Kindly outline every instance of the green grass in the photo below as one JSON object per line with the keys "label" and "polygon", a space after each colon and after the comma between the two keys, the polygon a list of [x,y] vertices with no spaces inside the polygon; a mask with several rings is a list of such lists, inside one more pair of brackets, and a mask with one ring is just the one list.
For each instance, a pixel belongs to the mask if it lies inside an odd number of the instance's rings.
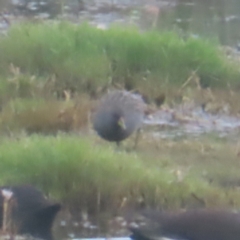
{"label": "green grass", "polygon": [[[97,29],[86,24],[77,26],[69,23],[64,22],[51,24],[47,23],[36,24],[26,23],[13,26],[6,37],[0,39],[0,65],[1,73],[8,77],[10,64],[20,68],[20,71],[24,74],[37,76],[38,84],[41,84],[44,78],[55,76],[56,80],[53,85],[53,91],[62,91],[66,89],[70,89],[74,91],[96,91],[97,88],[105,86],[114,82],[132,88],[138,88],[147,94],[166,85],[182,85],[190,75],[192,71],[196,71],[203,86],[210,86],[221,87],[230,84],[238,84],[239,73],[236,67],[227,61],[225,57],[219,52],[217,43],[202,39],[191,38],[185,39],[181,38],[177,33],[171,32],[140,32],[134,28],[122,28],[118,26],[113,26],[109,29],[105,31]],[[23,79],[21,86],[28,88],[33,81],[26,80],[24,83]]]}
{"label": "green grass", "polygon": [[[203,205],[193,197],[195,195],[204,200],[204,206],[228,206],[234,204],[234,206],[240,206],[240,196],[238,192],[222,188],[217,185],[212,185],[207,181],[203,179],[200,173],[202,169],[201,167],[197,174],[193,172],[200,167],[196,159],[191,159],[193,151],[199,143],[193,144],[187,151],[186,145],[181,154],[176,150],[183,144],[177,144],[173,147],[170,155],[166,154],[169,150],[166,144],[162,156],[151,156],[152,152],[147,157],[139,153],[129,153],[114,150],[111,145],[99,145],[91,138],[84,136],[79,136],[59,135],[56,137],[46,137],[34,135],[30,137],[24,137],[17,140],[2,140],[0,147],[0,184],[30,183],[38,187],[48,193],[53,197],[63,202],[67,206],[75,209],[80,208],[84,208],[93,213],[109,210],[114,211],[119,208],[124,198],[127,199],[127,206],[137,206],[140,198],[143,199],[147,206],[158,207],[169,209],[178,208],[185,206]],[[179,168],[184,171],[183,165],[187,168],[191,165],[193,169],[181,179],[175,170]],[[225,170],[226,165],[230,163],[226,161],[220,169]],[[218,164],[217,163],[209,169],[214,170]],[[187,164],[182,160],[188,156]],[[211,156],[205,156],[210,162]],[[199,159],[199,152],[194,153]],[[225,150],[231,148],[226,145]]]}

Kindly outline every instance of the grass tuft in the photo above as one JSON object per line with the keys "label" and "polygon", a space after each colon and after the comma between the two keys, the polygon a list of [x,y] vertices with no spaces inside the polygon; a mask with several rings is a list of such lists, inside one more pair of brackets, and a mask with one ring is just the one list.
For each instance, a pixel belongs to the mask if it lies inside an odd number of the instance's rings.
{"label": "grass tuft", "polygon": [[[43,189],[45,192],[50,193],[56,198],[61,200],[66,205],[75,209],[80,208],[86,209],[92,213],[100,212],[108,210],[114,211],[122,206],[123,200],[127,200],[125,207],[132,206],[138,206],[140,203],[148,206],[164,208],[179,208],[185,206],[203,205],[206,206],[225,206],[229,205],[229,201],[233,199],[236,206],[240,206],[240,197],[238,192],[228,191],[230,195],[227,195],[225,190],[215,185],[210,185],[208,181],[203,181],[202,177],[197,174],[192,175],[193,170],[183,178],[179,178],[179,172],[172,170],[182,164],[176,162],[176,158],[180,156],[178,152],[167,157],[163,157],[150,161],[133,153],[117,152],[113,149],[107,146],[96,145],[93,140],[85,137],[64,135],[59,135],[56,137],[45,137],[37,135],[33,135],[30,137],[25,137],[18,140],[2,140],[0,147],[0,166],[1,184],[30,183]],[[156,161],[152,165],[151,161]],[[202,202],[198,200],[202,198]]]}
{"label": "grass tuft", "polygon": [[[35,75],[39,77],[56,76],[55,91],[62,91],[68,89],[75,91],[95,91],[100,87],[113,83],[121,84],[133,88],[138,88],[144,91],[153,91],[156,87],[160,87],[164,85],[182,85],[191,74],[192,71],[197,71],[200,81],[203,86],[223,87],[229,84],[238,84],[239,74],[237,67],[227,61],[225,57],[218,48],[217,43],[199,38],[193,38],[183,39],[177,33],[171,32],[140,32],[134,28],[122,28],[116,25],[105,31],[97,29],[86,24],[77,26],[66,22],[52,24],[42,23],[38,24],[26,23],[13,26],[6,37],[0,39],[0,68],[2,74],[9,74],[9,65],[12,64],[17,67],[25,74]],[[146,92],[144,93],[149,95],[152,93]]]}

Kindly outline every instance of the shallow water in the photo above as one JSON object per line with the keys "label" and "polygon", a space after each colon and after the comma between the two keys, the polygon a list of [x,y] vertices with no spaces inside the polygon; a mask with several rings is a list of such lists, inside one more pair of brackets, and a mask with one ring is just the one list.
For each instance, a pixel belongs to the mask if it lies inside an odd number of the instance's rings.
{"label": "shallow water", "polygon": [[[107,238],[75,238],[71,240],[131,240],[131,238],[127,237],[109,237]],[[163,237],[164,238],[159,238],[159,240],[174,240],[176,239],[172,239]]]}
{"label": "shallow water", "polygon": [[211,114],[204,111],[200,106],[195,108],[186,110],[182,109],[165,109],[157,111],[154,115],[144,121],[146,127],[152,132],[154,137],[159,138],[165,138],[198,137],[203,134],[213,134],[221,138],[227,138],[235,141],[239,139],[240,133],[240,117],[232,116],[223,113],[215,114]]}
{"label": "shallow water", "polygon": [[[107,238],[81,238],[81,240],[132,240],[128,237],[109,237]],[[79,240],[79,238],[74,238],[71,240]]]}

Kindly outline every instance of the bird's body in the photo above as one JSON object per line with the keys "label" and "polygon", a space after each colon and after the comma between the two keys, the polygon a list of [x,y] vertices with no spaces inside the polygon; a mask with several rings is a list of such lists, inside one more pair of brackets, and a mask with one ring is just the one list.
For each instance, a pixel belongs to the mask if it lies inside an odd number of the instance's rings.
{"label": "bird's body", "polygon": [[153,213],[147,214],[147,217],[151,219],[153,223],[151,226],[147,226],[140,228],[131,228],[132,234],[131,238],[134,240],[155,240],[164,237],[170,238],[178,240],[240,240],[240,213],[236,213],[228,211],[212,210],[189,210],[189,211],[177,213]]}
{"label": "bird's body", "polygon": [[119,142],[125,139],[130,136],[133,132],[141,127],[144,117],[144,112],[146,107],[141,97],[141,96],[126,91],[116,90],[111,92],[110,92],[105,96],[102,99],[94,115],[93,122],[94,129],[95,129],[99,136],[108,141]]}
{"label": "bird's body", "polygon": [[12,193],[13,200],[11,208],[10,217],[11,221],[16,228],[15,230],[17,234],[28,234],[34,237],[43,239],[47,240],[51,240],[52,238],[51,230],[55,216],[60,209],[60,204],[49,201],[40,191],[33,187],[29,185],[20,185],[22,186],[2,187],[0,189],[1,192],[0,197],[0,226],[3,227],[4,219],[4,191]]}

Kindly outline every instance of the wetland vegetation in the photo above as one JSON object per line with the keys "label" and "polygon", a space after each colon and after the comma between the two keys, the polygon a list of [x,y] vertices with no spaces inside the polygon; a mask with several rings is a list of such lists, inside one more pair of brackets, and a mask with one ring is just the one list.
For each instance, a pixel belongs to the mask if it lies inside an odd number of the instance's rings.
{"label": "wetland vegetation", "polygon": [[115,87],[140,92],[150,105],[161,105],[164,109],[177,108],[186,103],[186,99],[194,102],[195,106],[208,106],[217,105],[217,112],[223,110],[228,105],[228,113],[238,117],[240,109],[239,100],[239,82],[240,76],[238,59],[233,55],[227,56],[225,50],[216,41],[182,35],[176,32],[158,32],[152,31],[142,32],[133,27],[124,28],[115,25],[105,31],[83,24],[78,26],[67,22],[53,23],[38,22],[13,25],[6,36],[0,38],[0,100],[1,104],[0,121],[1,142],[0,147],[0,184],[29,183],[38,187],[56,199],[62,201],[67,208],[85,210],[93,215],[107,211],[117,214],[122,210],[140,208],[149,206],[164,209],[175,209],[200,206],[213,207],[231,207],[236,208],[240,207],[239,142],[217,137],[213,134],[187,139],[161,139],[145,128],[136,151],[132,151],[133,137],[124,142],[121,150],[116,150],[115,146],[100,139],[93,133],[89,116],[98,98],[109,88]]}
{"label": "wetland vegetation", "polygon": [[[158,207],[162,209],[175,209],[183,207],[205,206],[210,207],[240,207],[240,193],[236,189],[239,184],[239,146],[235,143],[230,143],[224,140],[216,140],[213,136],[203,137],[196,140],[174,141],[162,141],[154,144],[148,139],[144,139],[139,144],[139,152],[116,151],[112,145],[101,141],[95,137],[66,135],[61,133],[57,137],[34,135],[22,137],[18,139],[5,139],[1,141],[0,152],[0,165],[1,183],[30,183],[42,189],[47,193],[64,202],[65,206],[75,209],[87,210],[91,213],[98,213],[102,211],[111,211],[116,214],[122,208],[137,208],[147,206]],[[130,138],[125,144],[131,144]]]}

